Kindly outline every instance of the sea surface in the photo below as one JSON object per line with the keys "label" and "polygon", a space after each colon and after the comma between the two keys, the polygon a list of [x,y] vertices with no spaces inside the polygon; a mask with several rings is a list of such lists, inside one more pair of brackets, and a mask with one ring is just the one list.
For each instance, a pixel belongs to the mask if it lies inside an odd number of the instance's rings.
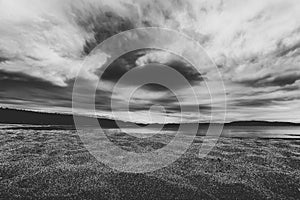
{"label": "sea surface", "polygon": [[[184,154],[175,161],[164,167],[155,171],[143,173],[130,173],[118,171],[100,162],[89,152],[79,136],[83,133],[69,127],[1,124],[0,129],[0,199],[299,199],[300,193],[300,127],[258,127],[253,126],[225,127],[220,138],[213,138],[218,141],[206,157],[198,157],[199,150],[204,141],[208,139],[203,133],[205,129],[199,129],[197,134],[189,133],[179,133],[194,138],[192,143]],[[140,153],[150,152],[165,147],[176,136],[176,130],[168,129],[158,133],[151,129],[143,128],[136,129],[128,128],[122,131],[117,129],[104,129],[105,135],[111,142],[125,150]],[[100,138],[91,138],[92,143],[102,140],[104,136]]]}

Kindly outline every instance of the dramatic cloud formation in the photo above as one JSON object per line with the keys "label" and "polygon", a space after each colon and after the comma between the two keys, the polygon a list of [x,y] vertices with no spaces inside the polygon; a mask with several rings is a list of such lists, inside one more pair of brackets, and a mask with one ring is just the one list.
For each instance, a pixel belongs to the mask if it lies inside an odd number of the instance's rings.
{"label": "dramatic cloud formation", "polygon": [[[72,85],[85,57],[91,52],[94,47],[109,37],[120,32],[134,28],[155,26],[173,29],[188,35],[201,44],[218,67],[223,77],[226,88],[228,104],[227,113],[227,120],[275,120],[300,122],[300,3],[296,0],[227,0],[173,0],[159,1],[137,0],[122,1],[78,0],[25,0],[0,0],[0,102],[4,106],[65,112],[71,112]],[[215,75],[208,71],[200,74],[186,61],[170,53],[159,50],[147,49],[133,52],[116,60],[103,75],[96,99],[99,115],[110,117],[111,90],[118,79],[132,68],[146,66],[143,70],[151,72],[149,64],[158,63],[167,65],[181,73],[200,94],[199,101],[200,114],[191,112],[182,114],[186,121],[207,121],[210,115],[211,104],[217,102],[210,102],[209,94],[203,82],[208,81],[213,82]],[[137,90],[132,98],[131,111],[137,116],[134,120],[146,122],[148,111],[151,106],[160,104],[165,107],[165,113],[156,113],[166,116],[168,122],[177,122],[180,116],[180,108],[177,100],[167,88],[152,83]],[[101,66],[109,55],[102,54],[103,62],[96,67],[92,65],[79,75],[88,79],[97,79]],[[183,106],[192,108],[196,103],[189,98],[190,94],[183,87],[177,86],[178,92],[184,100]],[[120,118],[126,120],[126,114],[122,112],[122,93],[118,95]],[[209,91],[220,95],[220,88],[216,87]],[[124,93],[132,86],[129,84],[124,87]],[[179,48],[185,48],[183,43]]]}

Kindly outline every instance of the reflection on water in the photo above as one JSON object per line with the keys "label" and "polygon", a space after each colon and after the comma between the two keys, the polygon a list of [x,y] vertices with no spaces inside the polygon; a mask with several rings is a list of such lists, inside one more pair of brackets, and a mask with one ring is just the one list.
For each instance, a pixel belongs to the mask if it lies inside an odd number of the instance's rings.
{"label": "reflection on water", "polygon": [[[268,138],[291,139],[300,139],[300,126],[224,126],[222,132],[221,137],[250,138]],[[158,132],[156,128],[139,127],[139,128],[126,127],[121,129],[130,135],[140,138],[144,138],[151,137],[157,134],[160,135],[169,135],[173,136],[176,134],[182,134],[188,136],[195,136],[193,135],[201,136],[205,136],[207,132],[207,126],[199,126],[197,134],[187,131],[181,133],[177,133],[178,127],[170,127],[164,128]],[[45,130],[49,130],[53,129],[54,130],[61,129],[63,130],[74,129],[74,127],[68,126],[36,125],[16,124],[0,124],[0,129],[28,129]],[[120,129],[104,129],[110,132],[120,132]]]}
{"label": "reflection on water", "polygon": [[278,126],[274,127],[268,126],[242,126],[238,127],[226,127],[223,129],[222,136],[227,137],[249,137],[270,138],[274,138],[293,139],[300,139],[300,127],[291,127],[293,126],[287,127],[282,127]]}
{"label": "reflection on water", "polygon": [[[269,138],[290,139],[300,139],[300,127],[293,126],[287,127],[289,126],[272,126],[274,127],[268,126],[225,126],[222,132],[221,137],[231,137],[244,138],[242,137],[251,138]],[[123,129],[127,133],[132,134],[136,136],[141,135],[140,137],[152,136],[156,134],[172,134],[170,135],[176,134],[177,128],[171,129],[173,128],[168,128],[167,130],[163,130],[158,133],[153,129],[149,128],[141,127],[143,128],[129,128]],[[207,132],[207,127],[199,127],[197,134],[197,136],[205,136]],[[195,133],[184,132],[180,134],[189,135],[195,135]]]}

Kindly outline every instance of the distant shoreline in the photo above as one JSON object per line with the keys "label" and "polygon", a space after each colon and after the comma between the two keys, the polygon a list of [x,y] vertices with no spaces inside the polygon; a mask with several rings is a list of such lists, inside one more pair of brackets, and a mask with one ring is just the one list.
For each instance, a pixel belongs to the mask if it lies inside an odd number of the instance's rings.
{"label": "distant shoreline", "polygon": [[[51,113],[23,110],[7,108],[0,108],[0,124],[19,124],[42,125],[55,125],[53,126],[69,125],[74,126],[73,115],[69,114]],[[253,121],[235,121],[233,122],[225,123],[224,126],[300,126],[300,123],[285,122]],[[110,119],[100,118],[96,118],[100,124],[104,128],[118,128],[117,122],[125,123],[126,126],[130,126],[135,124],[141,126],[146,126],[147,124],[127,122],[119,121]],[[163,125],[168,128],[177,127],[181,124],[173,124],[168,124]],[[84,119],[88,119],[95,118],[87,116],[76,115]],[[199,126],[208,126],[210,123],[199,123]]]}

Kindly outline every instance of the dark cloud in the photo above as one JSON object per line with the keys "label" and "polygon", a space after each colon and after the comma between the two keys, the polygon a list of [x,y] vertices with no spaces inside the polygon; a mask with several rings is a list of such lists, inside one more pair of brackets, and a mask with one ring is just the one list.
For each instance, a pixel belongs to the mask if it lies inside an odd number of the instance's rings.
{"label": "dark cloud", "polygon": [[171,61],[163,64],[169,65],[167,66],[171,67],[176,70],[184,76],[190,83],[195,84],[193,83],[204,81],[204,79],[202,75],[191,65],[187,64],[185,61],[179,60],[173,60]]}
{"label": "dark cloud", "polygon": [[0,63],[3,62],[5,62],[9,60],[8,58],[2,57],[0,55]]}
{"label": "dark cloud", "polygon": [[26,102],[31,102],[34,106],[38,105],[43,106],[60,106],[69,107],[71,104],[71,95],[72,87],[60,87],[42,79],[34,77],[18,72],[13,73],[11,72],[0,71],[0,84],[1,86],[0,91],[0,95],[3,103],[7,102],[6,103],[10,104],[15,101]]}
{"label": "dark cloud", "polygon": [[46,88],[52,90],[50,89],[55,89],[53,90],[60,88],[60,87],[53,84],[52,83],[40,78],[33,77],[23,73],[19,72],[8,72],[1,70],[0,71],[0,83],[2,87],[1,86],[0,91],[3,90],[21,88],[19,89],[30,88],[37,88],[44,89]]}
{"label": "dark cloud", "polygon": [[116,82],[127,72],[131,69],[137,65],[135,63],[138,58],[145,55],[146,53],[145,51],[141,50],[136,50],[138,51],[133,51],[123,55],[111,63],[104,72],[101,77],[101,80],[108,81]]}
{"label": "dark cloud", "polygon": [[282,75],[272,78],[268,79],[270,80],[266,82],[266,86],[270,86],[268,85],[275,86],[283,86],[290,85],[294,84],[297,80],[300,80],[300,73],[291,73],[283,75]]}
{"label": "dark cloud", "polygon": [[[18,72],[14,73],[2,71],[0,71],[0,96],[2,104],[21,105],[28,105],[28,104],[32,107],[40,106],[41,107],[48,107],[55,106],[59,107],[72,108],[72,96],[74,80],[68,80],[68,87],[60,87],[44,80],[39,78],[34,77]],[[101,107],[104,110],[109,110],[110,100],[111,96],[111,92],[102,90],[96,90],[96,97],[95,101],[96,105],[96,109]]]}
{"label": "dark cloud", "polygon": [[292,53],[296,50],[300,48],[300,43],[297,43],[290,46],[283,45],[281,40],[277,45],[278,49],[278,53],[276,55],[277,57],[281,57],[285,56],[290,53]]}
{"label": "dark cloud", "polygon": [[[144,49],[142,50],[138,50],[130,52],[124,55],[117,59],[111,64],[109,66],[104,72],[101,77],[102,80],[107,81],[116,82],[127,72],[136,66],[137,68],[136,63],[137,59],[147,54],[149,51],[154,52],[162,52],[161,50],[149,49]],[[192,85],[198,84],[204,80],[203,76],[192,66],[185,61],[179,56],[177,58],[169,61],[165,63],[159,63],[165,65],[174,69],[178,72]],[[155,70],[151,69],[156,63],[146,65],[139,69],[140,76],[134,78],[127,82],[129,85],[133,85],[137,82],[145,77],[151,77],[164,76],[167,81],[172,82],[174,88],[187,87],[185,86],[180,86],[170,75],[166,74],[158,74]],[[157,84],[149,84],[143,88],[145,89],[155,91],[161,91],[166,89]]]}
{"label": "dark cloud", "polygon": [[141,89],[143,89],[151,91],[165,91],[170,90],[164,86],[160,85],[161,84],[149,83],[151,84],[147,84],[141,87]]}
{"label": "dark cloud", "polygon": [[231,105],[241,107],[264,107],[272,105],[274,105],[274,100],[272,99],[248,99],[246,100],[238,100],[234,102],[231,103]]}
{"label": "dark cloud", "polygon": [[77,15],[75,20],[79,26],[83,28],[86,32],[94,34],[94,39],[86,41],[82,52],[86,55],[90,53],[96,46],[106,39],[118,33],[135,28],[134,22],[130,18],[123,17],[112,11],[108,10],[104,7],[100,8],[94,7],[95,8],[90,8],[89,12],[81,9],[73,8],[73,12]]}
{"label": "dark cloud", "polygon": [[261,77],[254,78],[250,79],[240,80],[236,81],[236,82],[252,87],[263,87],[274,86],[278,86],[282,87],[292,85],[297,81],[300,80],[300,73],[294,72],[288,72],[290,73],[282,74],[267,74]]}
{"label": "dark cloud", "polygon": [[[137,67],[137,68],[134,72],[134,73],[127,74],[126,79],[121,80],[123,85],[134,86],[140,86],[140,84],[145,81],[143,80],[153,81],[153,83],[156,83],[160,81],[164,83],[163,84],[169,86],[167,87],[172,87],[173,90],[190,87],[190,85],[186,85],[183,81],[178,80],[178,76],[175,74],[170,73],[170,71],[164,69],[165,67],[161,68],[161,65],[157,64],[148,64],[142,67]],[[152,86],[148,84],[147,88],[153,91],[153,90],[157,88],[157,85],[154,84],[154,88],[149,86]]]}
{"label": "dark cloud", "polygon": [[286,85],[286,86],[279,89],[277,91],[281,90],[288,91],[300,91],[300,85],[292,84],[294,85]]}
{"label": "dark cloud", "polygon": [[289,102],[295,100],[299,100],[300,98],[300,96],[285,96],[281,97],[267,98],[263,98],[243,99],[235,100],[231,102],[230,103],[231,106],[244,107],[244,108],[251,107],[266,107],[271,106],[278,105],[284,102]]}

